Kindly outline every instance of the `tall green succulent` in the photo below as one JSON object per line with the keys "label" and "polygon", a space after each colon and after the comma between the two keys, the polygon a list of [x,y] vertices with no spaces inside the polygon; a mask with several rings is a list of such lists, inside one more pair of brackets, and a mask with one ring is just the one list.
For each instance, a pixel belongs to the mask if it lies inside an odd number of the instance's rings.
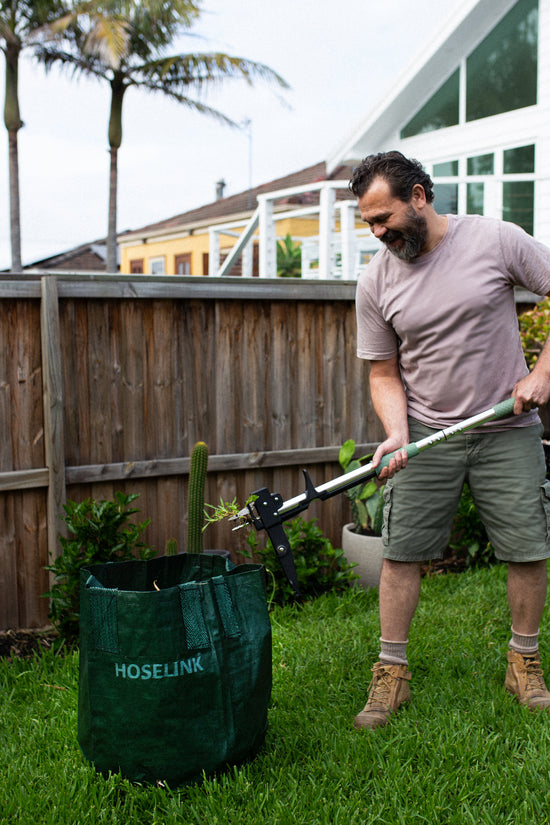
{"label": "tall green succulent", "polygon": [[190,468],[188,503],[188,518],[187,553],[203,553],[204,496],[208,461],[208,448],[204,442],[197,442],[192,450]]}

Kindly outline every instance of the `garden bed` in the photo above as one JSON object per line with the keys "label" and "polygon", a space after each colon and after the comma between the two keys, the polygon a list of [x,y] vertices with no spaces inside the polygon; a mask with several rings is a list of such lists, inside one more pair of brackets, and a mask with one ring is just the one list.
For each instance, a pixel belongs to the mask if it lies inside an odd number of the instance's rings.
{"label": "garden bed", "polygon": [[37,629],[25,629],[0,631],[0,658],[7,658],[8,660],[16,658],[31,658],[37,653],[51,650],[55,642],[58,638],[58,634],[53,627],[49,627]]}

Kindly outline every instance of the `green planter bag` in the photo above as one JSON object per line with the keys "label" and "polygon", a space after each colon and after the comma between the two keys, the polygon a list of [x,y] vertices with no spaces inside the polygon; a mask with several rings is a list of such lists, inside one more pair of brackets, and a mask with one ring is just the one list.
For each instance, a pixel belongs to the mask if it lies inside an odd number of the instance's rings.
{"label": "green planter bag", "polygon": [[85,757],[101,772],[119,771],[131,781],[146,782],[166,781],[173,787],[251,757],[262,744],[267,726],[267,710],[271,689],[271,630],[265,595],[264,568],[258,564],[235,565],[218,555],[182,554],[149,560],[102,564],[81,570],[80,662],[78,740]]}

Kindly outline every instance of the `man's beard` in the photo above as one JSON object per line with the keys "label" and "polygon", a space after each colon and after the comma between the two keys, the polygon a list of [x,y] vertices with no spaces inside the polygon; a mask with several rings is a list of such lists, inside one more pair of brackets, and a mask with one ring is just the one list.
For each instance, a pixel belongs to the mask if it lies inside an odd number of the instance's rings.
{"label": "man's beard", "polygon": [[[427,222],[425,217],[417,213],[412,206],[409,206],[406,216],[407,222],[403,231],[393,230],[388,229],[381,240],[388,248],[390,252],[400,259],[407,262],[412,262],[418,258],[425,245],[427,238]],[[401,242],[395,246],[390,244],[396,240]]]}

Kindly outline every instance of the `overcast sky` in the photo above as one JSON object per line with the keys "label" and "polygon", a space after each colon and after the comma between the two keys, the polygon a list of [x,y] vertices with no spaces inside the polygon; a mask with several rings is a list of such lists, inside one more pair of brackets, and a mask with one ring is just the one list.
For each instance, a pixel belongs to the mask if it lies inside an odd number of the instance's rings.
{"label": "overcast sky", "polygon": [[[208,95],[205,102],[222,110],[238,122],[251,121],[251,130],[232,130],[158,95],[130,89],[124,99],[124,138],[119,154],[118,230],[135,229],[214,201],[216,180],[225,179],[227,196],[247,189],[251,172],[254,186],[324,160],[392,87],[392,83],[433,38],[449,14],[456,12],[461,0],[388,0],[376,4],[360,0],[203,0],[204,12],[189,36],[178,41],[177,52],[218,50],[268,64],[286,79],[292,90],[283,93],[260,82],[252,89],[232,81]],[[20,111],[25,127],[19,131],[22,252],[24,265],[105,236],[107,227],[108,157],[107,128],[111,88],[107,83],[51,73],[47,76],[28,56],[20,62]],[[0,269],[10,266],[7,132],[2,129],[0,171]],[[4,90],[4,63],[2,58],[0,88]]]}

